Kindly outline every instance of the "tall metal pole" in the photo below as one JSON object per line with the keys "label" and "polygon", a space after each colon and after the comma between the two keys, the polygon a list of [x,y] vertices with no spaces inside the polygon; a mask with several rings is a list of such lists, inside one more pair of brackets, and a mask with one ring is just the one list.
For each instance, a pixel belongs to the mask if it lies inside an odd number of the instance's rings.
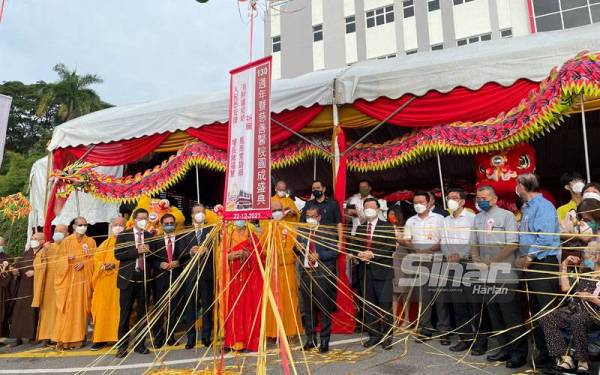
{"label": "tall metal pole", "polygon": [[446,204],[446,198],[444,185],[443,180],[443,176],[442,172],[441,163],[439,152],[436,152],[437,163],[439,176],[441,190],[442,196],[442,200],[444,209],[447,209]]}
{"label": "tall metal pole", "polygon": [[587,183],[591,182],[590,163],[589,159],[588,144],[587,138],[586,119],[584,107],[584,95],[582,92],[580,95],[580,105],[582,120],[582,126],[584,146],[585,163],[586,169],[586,173]]}
{"label": "tall metal pole", "polygon": [[313,181],[317,179],[317,158],[315,155],[313,158]]}
{"label": "tall metal pole", "polygon": [[75,190],[76,208],[77,212],[77,216],[79,217],[81,216],[80,209],[79,192],[77,188]]}
{"label": "tall metal pole", "polygon": [[199,179],[199,175],[198,166],[196,165],[195,167],[196,183],[197,202],[197,204],[200,204],[200,192]]}

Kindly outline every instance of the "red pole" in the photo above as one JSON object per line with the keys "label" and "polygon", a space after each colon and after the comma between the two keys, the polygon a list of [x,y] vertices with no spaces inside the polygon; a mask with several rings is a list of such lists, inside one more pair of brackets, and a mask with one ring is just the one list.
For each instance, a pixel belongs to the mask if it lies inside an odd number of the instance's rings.
{"label": "red pole", "polygon": [[4,11],[6,0],[2,0],[2,4],[0,6],[0,23],[2,22],[2,18]]}

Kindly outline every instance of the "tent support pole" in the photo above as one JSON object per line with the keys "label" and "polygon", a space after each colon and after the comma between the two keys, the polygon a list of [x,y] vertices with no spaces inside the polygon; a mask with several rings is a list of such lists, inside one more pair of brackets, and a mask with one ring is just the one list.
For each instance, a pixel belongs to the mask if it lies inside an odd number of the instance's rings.
{"label": "tent support pole", "polygon": [[277,125],[281,127],[295,135],[301,139],[325,152],[327,155],[331,155],[331,152],[324,148],[318,144],[312,141],[303,135],[296,131],[290,128],[284,124],[272,118],[271,117],[271,121]]}
{"label": "tent support pole", "polygon": [[587,134],[586,119],[584,107],[584,95],[582,92],[580,95],[580,105],[582,120],[582,129],[583,133],[584,151],[585,159],[586,173],[587,183],[591,182],[590,164],[589,157],[588,147]]}
{"label": "tent support pole", "polygon": [[80,209],[79,192],[79,191],[76,187],[75,192],[76,206],[77,212],[77,216],[79,217],[81,216]]}
{"label": "tent support pole", "polygon": [[441,165],[441,161],[440,157],[439,152],[436,152],[437,163],[439,176],[441,192],[442,194],[442,200],[444,209],[447,209],[446,204],[446,198],[444,185],[443,181],[443,177]]}
{"label": "tent support pole", "polygon": [[313,158],[313,181],[317,179],[317,158],[315,155]]}
{"label": "tent support pole", "polygon": [[413,96],[395,110],[383,120],[379,124],[374,127],[344,151],[341,156],[343,156],[349,152],[353,149],[360,143],[384,124],[388,122],[392,118],[400,112],[410,104],[416,97]]}
{"label": "tent support pole", "polygon": [[199,177],[199,172],[198,167],[196,164],[195,168],[196,186],[197,204],[200,204],[200,194]]}

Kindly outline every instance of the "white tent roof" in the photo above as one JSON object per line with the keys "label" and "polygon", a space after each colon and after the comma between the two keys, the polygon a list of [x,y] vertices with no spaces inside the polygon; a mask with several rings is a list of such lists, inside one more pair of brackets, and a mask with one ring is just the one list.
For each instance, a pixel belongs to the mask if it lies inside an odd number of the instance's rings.
{"label": "white tent roof", "polygon": [[[272,109],[274,113],[317,104],[328,105],[333,103],[333,85],[336,80],[336,104],[351,104],[358,99],[372,100],[382,96],[396,98],[408,93],[420,95],[432,90],[446,92],[458,86],[476,89],[488,82],[497,82],[504,85],[509,85],[522,78],[539,81],[547,76],[552,67],[561,65],[567,60],[583,50],[600,51],[600,24],[595,24],[569,30],[540,33],[518,38],[497,40],[444,50],[401,57],[396,59],[367,61],[354,64],[348,68],[319,71],[294,78],[274,81],[272,91]],[[49,149],[102,143],[185,129],[228,120],[228,92],[219,92],[211,94],[191,96],[117,107],[100,111],[66,122],[55,129]]]}

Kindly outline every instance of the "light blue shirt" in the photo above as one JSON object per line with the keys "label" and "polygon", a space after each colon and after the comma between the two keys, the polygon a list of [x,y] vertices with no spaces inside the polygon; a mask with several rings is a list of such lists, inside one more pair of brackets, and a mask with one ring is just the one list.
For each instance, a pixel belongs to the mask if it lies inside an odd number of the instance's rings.
{"label": "light blue shirt", "polygon": [[[548,256],[558,255],[560,245],[559,228],[557,215],[555,207],[546,199],[540,193],[528,202],[523,205],[520,227],[519,243],[520,243],[519,255],[523,256],[528,255],[535,259],[541,260]],[[537,233],[554,233],[552,234],[535,234]]]}

